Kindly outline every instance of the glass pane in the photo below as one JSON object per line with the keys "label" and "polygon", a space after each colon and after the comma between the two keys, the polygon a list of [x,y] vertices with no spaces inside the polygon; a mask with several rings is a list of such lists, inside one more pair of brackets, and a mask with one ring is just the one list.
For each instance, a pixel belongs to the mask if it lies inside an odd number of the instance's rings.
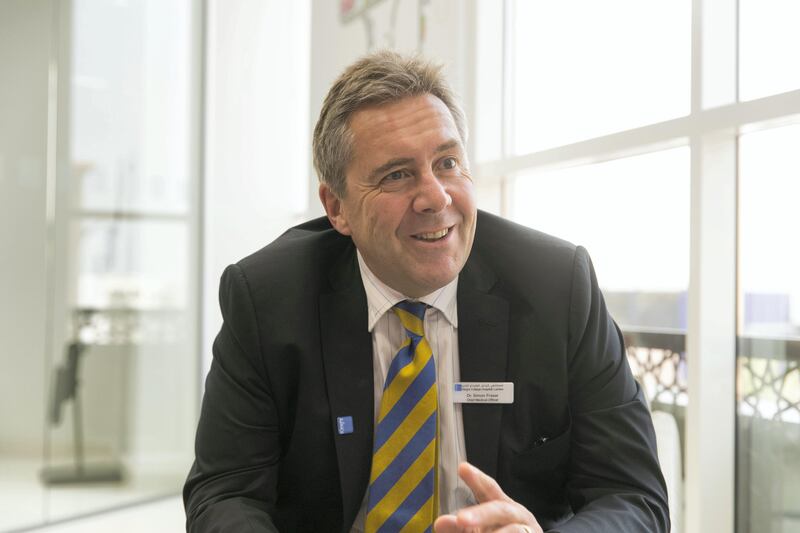
{"label": "glass pane", "polygon": [[[590,165],[545,172],[518,175],[513,185],[512,218],[523,224],[585,246],[590,254],[609,309],[625,335],[629,362],[634,373],[643,385],[654,410],[663,411],[659,423],[676,424],[682,442],[684,433],[685,407],[688,401],[687,371],[685,351],[686,310],[689,268],[689,238],[690,172],[689,149],[682,147],[665,151]],[[662,457],[662,467],[672,463],[670,479],[681,480],[682,464],[670,454]],[[658,443],[660,451],[666,454],[670,448],[680,457],[681,444]]]}
{"label": "glass pane", "polygon": [[165,5],[153,1],[111,2],[92,0],[73,1],[71,124],[71,150],[72,170],[80,191],[80,204],[84,209],[154,211],[186,214],[188,210],[188,166],[190,161],[186,154],[189,138],[189,70],[190,62],[188,1]]}
{"label": "glass pane", "polygon": [[749,100],[792,90],[800,89],[800,62],[797,55],[800,50],[800,32],[797,27],[800,22],[800,3],[795,0],[739,0],[739,94],[741,100]]}
{"label": "glass pane", "polygon": [[78,308],[104,308],[122,306],[138,310],[173,308],[186,308],[190,287],[186,273],[189,269],[189,240],[191,236],[184,220],[118,220],[86,217],[80,224],[78,267],[79,274],[76,297]]}
{"label": "glass pane", "polygon": [[688,286],[689,218],[689,152],[687,147],[675,149],[601,163],[546,172],[519,175],[513,185],[513,218],[523,224],[585,246],[591,254],[599,280],[617,322],[624,327],[640,327],[686,329],[685,292]]}
{"label": "glass pane", "polygon": [[739,266],[738,359],[738,468],[737,531],[782,532],[800,532],[800,424],[800,258],[800,249],[796,244],[800,218],[796,205],[800,195],[800,124],[745,135],[740,138],[739,199]]}
{"label": "glass pane", "polygon": [[687,115],[690,109],[691,39],[691,2],[687,0],[664,0],[644,2],[637,0],[615,0],[600,2],[591,0],[533,1],[516,1],[513,65],[514,153],[526,153]]}

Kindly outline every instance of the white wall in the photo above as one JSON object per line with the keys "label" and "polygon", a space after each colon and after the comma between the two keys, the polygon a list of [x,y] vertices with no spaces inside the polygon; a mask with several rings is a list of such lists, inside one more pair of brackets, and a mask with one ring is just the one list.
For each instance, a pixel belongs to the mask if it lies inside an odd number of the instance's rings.
{"label": "white wall", "polygon": [[3,80],[0,84],[0,302],[0,444],[0,455],[10,453],[40,457],[42,452],[45,387],[46,256],[46,236],[45,216],[46,194],[48,66],[50,47],[51,4],[49,0],[15,0],[0,2],[0,71]]}
{"label": "white wall", "polygon": [[[51,44],[49,33],[52,16],[51,0],[5,0],[0,4],[0,485],[7,487],[7,479],[16,476],[35,480],[44,445],[45,380],[46,266],[45,192],[46,188],[48,65]],[[0,488],[3,498],[0,508],[0,531],[40,522],[43,518],[42,499],[45,492],[33,486],[26,501],[10,506],[7,492]]]}
{"label": "white wall", "polygon": [[210,0],[208,4],[207,109],[204,195],[203,280],[203,375],[210,364],[212,341],[222,323],[217,300],[219,277],[226,266],[263,247],[289,227],[301,221],[305,212],[309,171],[308,91],[309,5],[307,0],[284,2],[276,0]]}

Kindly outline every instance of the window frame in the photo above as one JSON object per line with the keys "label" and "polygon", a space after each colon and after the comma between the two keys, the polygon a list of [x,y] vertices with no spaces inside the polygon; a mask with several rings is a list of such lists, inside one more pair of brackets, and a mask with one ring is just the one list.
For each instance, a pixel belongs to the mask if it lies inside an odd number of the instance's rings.
{"label": "window frame", "polygon": [[[539,171],[590,164],[688,145],[690,149],[690,269],[688,295],[686,345],[690,390],[686,421],[684,530],[689,533],[708,531],[735,531],[736,467],[736,365],[737,313],[740,295],[737,283],[738,141],[740,134],[800,122],[800,89],[746,101],[739,100],[739,17],[737,0],[692,0],[691,112],[686,116],[535,152],[516,154],[510,152],[514,113],[510,108],[513,59],[514,0],[502,0],[503,34],[501,125],[501,157],[473,164],[472,170],[480,196],[501,215],[509,217],[515,175],[523,171]],[[478,76],[474,61],[467,60],[465,100],[467,114],[475,125]],[[470,2],[466,29],[470,35],[481,35],[478,1]],[[476,44],[465,48],[466,58],[475,57]],[[475,155],[474,136],[468,148],[472,161]]]}

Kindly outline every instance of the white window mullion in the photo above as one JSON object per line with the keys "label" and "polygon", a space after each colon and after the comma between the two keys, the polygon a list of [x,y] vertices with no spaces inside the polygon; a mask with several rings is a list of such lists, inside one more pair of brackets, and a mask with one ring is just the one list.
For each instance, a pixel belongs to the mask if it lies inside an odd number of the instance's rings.
{"label": "white window mullion", "polygon": [[720,134],[693,138],[691,145],[691,206],[690,271],[687,346],[689,397],[686,422],[686,513],[686,533],[714,531],[733,532],[734,525],[735,404],[736,222],[736,140],[734,135]]}
{"label": "white window mullion", "polygon": [[[735,404],[736,216],[737,128],[727,128],[712,133],[696,128],[691,134],[691,202],[690,271],[687,346],[689,397],[686,422],[685,532],[690,533],[713,531],[733,532],[735,527]],[[696,118],[707,108],[736,104],[737,76],[737,4],[736,0],[695,0],[693,5],[692,88],[692,113]]]}
{"label": "white window mullion", "polygon": [[477,163],[472,169],[480,180],[497,180],[502,176],[532,169],[544,170],[595,163],[667,149],[687,144],[690,137],[716,134],[721,131],[740,132],[745,131],[750,132],[761,129],[796,123],[800,120],[800,89],[749,101],[730,104],[694,112],[688,116],[618,132],[540,151],[516,155],[510,154],[501,158]]}

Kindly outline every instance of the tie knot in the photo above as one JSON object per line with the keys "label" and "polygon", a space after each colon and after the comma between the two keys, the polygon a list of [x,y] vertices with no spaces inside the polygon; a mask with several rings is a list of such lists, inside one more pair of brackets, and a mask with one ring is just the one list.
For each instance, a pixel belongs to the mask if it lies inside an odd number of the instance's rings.
{"label": "tie knot", "polygon": [[429,306],[422,302],[416,302],[408,300],[404,300],[394,305],[395,309],[400,309],[414,316],[420,320],[424,320],[425,311]]}
{"label": "tie knot", "polygon": [[412,337],[418,338],[424,336],[424,315],[428,305],[421,302],[414,302],[406,300],[396,304],[393,308],[393,312],[397,315],[408,334]]}

